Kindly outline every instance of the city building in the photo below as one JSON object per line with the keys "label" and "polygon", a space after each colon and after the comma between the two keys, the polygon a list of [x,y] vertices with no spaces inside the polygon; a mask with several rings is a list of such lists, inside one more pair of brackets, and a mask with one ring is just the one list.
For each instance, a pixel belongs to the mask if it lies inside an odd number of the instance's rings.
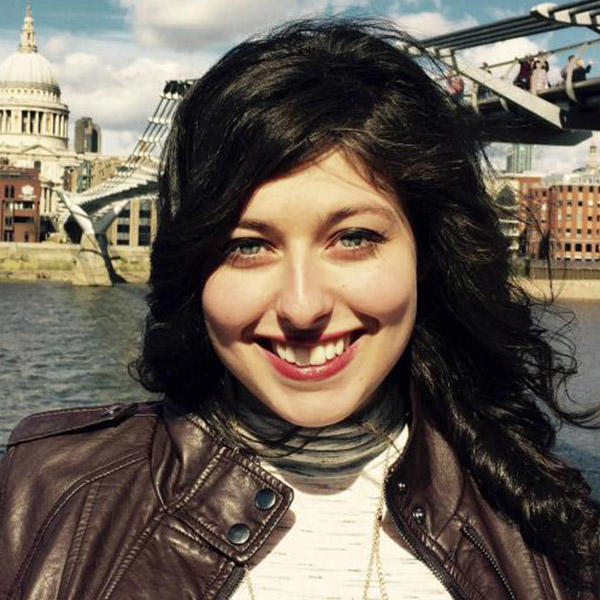
{"label": "city building", "polygon": [[[544,231],[547,231],[552,242],[551,253],[551,258],[558,260],[589,261],[600,260],[600,183],[596,184],[563,183],[552,185],[537,192],[542,198],[543,206],[547,205],[548,221],[543,223]],[[543,239],[537,244],[532,244],[531,252],[541,254],[540,244]]]}
{"label": "city building", "polygon": [[533,146],[525,144],[512,144],[507,153],[506,162],[506,172],[511,173],[524,173],[532,170],[533,166]]}
{"label": "city building", "polygon": [[0,240],[15,242],[36,242],[40,240],[41,233],[40,224],[40,203],[41,187],[38,168],[22,168],[11,166],[5,158],[0,163]]}
{"label": "city building", "polygon": [[75,148],[75,152],[79,154],[84,153],[101,153],[101,130],[100,126],[93,122],[92,117],[82,117],[75,122],[75,140],[74,144]]}
{"label": "city building", "polygon": [[155,203],[149,200],[144,200],[134,199],[130,203],[119,215],[107,232],[107,237],[109,244],[115,245],[140,246],[150,246],[156,230],[157,222],[156,216]]}
{"label": "city building", "polygon": [[548,206],[549,218],[547,226],[549,237],[552,242],[551,254],[553,259],[569,261],[600,261],[600,170],[598,162],[597,145],[594,140],[590,145],[586,164],[566,175],[550,176],[544,180]]}
{"label": "city building", "polygon": [[0,65],[0,156],[7,158],[11,165],[23,169],[38,169],[41,188],[40,215],[42,221],[48,221],[47,226],[53,230],[51,223],[56,223],[59,213],[58,196],[54,190],[56,186],[62,185],[65,169],[77,166],[80,161],[75,153],[68,149],[68,106],[62,102],[60,88],[49,62],[38,50],[31,7],[28,2],[17,51],[7,57]]}
{"label": "city building", "polygon": [[552,175],[544,177],[529,175],[513,175],[514,187],[517,191],[520,205],[519,216],[519,226],[521,241],[521,254],[530,259],[547,259],[562,261],[593,261],[600,260],[600,175],[596,142],[591,142],[587,164],[568,174]]}
{"label": "city building", "polygon": [[80,193],[90,188],[99,185],[110,178],[118,172],[119,168],[124,162],[121,158],[113,156],[100,156],[88,154],[83,156],[79,165],[68,170],[65,175],[65,180],[63,186],[66,191],[76,193]]}

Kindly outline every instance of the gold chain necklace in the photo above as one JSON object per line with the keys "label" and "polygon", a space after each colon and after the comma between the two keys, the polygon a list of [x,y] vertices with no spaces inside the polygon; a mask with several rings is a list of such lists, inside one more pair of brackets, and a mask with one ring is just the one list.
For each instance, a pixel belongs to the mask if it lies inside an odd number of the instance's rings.
{"label": "gold chain necklace", "polygon": [[[375,566],[380,600],[389,600],[380,553],[380,544],[381,530],[383,518],[383,510],[385,502],[385,482],[389,467],[390,449],[393,445],[393,442],[387,445],[385,456],[385,461],[378,502],[373,521],[373,530],[371,540],[371,545],[366,573],[365,582],[363,588],[362,600],[368,600],[368,594],[372,579],[373,566]],[[251,600],[257,600],[249,568],[246,564],[244,567],[244,578],[248,591]]]}

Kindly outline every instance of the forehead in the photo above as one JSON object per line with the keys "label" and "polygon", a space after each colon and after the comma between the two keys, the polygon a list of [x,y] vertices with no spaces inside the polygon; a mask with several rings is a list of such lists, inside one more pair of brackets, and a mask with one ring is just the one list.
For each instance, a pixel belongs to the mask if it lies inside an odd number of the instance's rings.
{"label": "forehead", "polygon": [[265,219],[292,223],[320,220],[331,212],[344,210],[349,214],[364,212],[399,222],[405,220],[405,215],[402,202],[388,193],[378,188],[368,180],[362,169],[358,170],[342,151],[335,151],[324,156],[285,175],[266,182],[257,188],[247,204],[241,216],[241,224],[246,220]]}

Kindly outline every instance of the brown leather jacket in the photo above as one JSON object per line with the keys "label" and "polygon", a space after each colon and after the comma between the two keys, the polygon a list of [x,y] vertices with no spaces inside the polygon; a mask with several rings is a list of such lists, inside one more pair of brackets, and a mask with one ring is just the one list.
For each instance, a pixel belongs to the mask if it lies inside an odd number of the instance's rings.
{"label": "brown leather jacket", "polygon": [[[230,596],[242,579],[244,564],[258,551],[292,502],[292,490],[262,469],[257,459],[216,439],[196,416],[179,414],[165,402],[71,409],[29,416],[13,430],[0,470],[0,598],[45,600],[224,599]],[[549,560],[527,548],[516,528],[493,512],[443,437],[423,419],[414,417],[406,449],[393,468],[386,482],[386,500],[408,549],[423,559],[455,598],[474,600],[503,600],[574,599],[565,590]],[[594,594],[580,594],[576,600],[592,600]]]}

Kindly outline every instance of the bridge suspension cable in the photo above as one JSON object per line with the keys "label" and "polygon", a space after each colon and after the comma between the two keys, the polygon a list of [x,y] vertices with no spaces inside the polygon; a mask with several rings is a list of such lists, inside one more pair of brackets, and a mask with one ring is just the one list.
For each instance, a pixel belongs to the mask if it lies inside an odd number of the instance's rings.
{"label": "bridge suspension cable", "polygon": [[[493,74],[489,65],[478,67],[468,62],[462,55],[463,50],[528,35],[532,35],[569,27],[583,27],[600,34],[600,0],[582,0],[558,6],[551,3],[545,3],[534,6],[526,16],[506,19],[490,24],[473,27],[459,31],[420,40],[421,44],[452,72],[464,76],[473,82],[472,107],[480,115],[485,135],[494,141],[519,141],[524,143],[575,144],[591,136],[590,130],[600,129],[600,79],[574,82],[572,78],[576,58],[571,58],[567,67],[564,84],[547,90],[531,92],[507,80],[508,72],[499,78]],[[486,88],[489,92],[485,99],[479,98],[478,88]],[[577,44],[575,48],[587,48],[598,40]],[[493,66],[512,65],[514,60]]]}
{"label": "bridge suspension cable", "polygon": [[527,16],[509,18],[485,25],[476,26],[458,31],[431,37],[421,40],[426,47],[434,49],[455,51],[489,44],[500,41],[538,34],[574,26],[581,26],[600,31],[600,0],[587,0],[557,6],[549,3],[544,3],[533,7]]}
{"label": "bridge suspension cable", "polygon": [[[581,48],[588,48],[600,43],[600,38],[589,40],[586,41],[567,45],[548,50],[542,50],[534,54],[529,55],[533,58],[547,57],[566,52],[570,50],[577,50]],[[513,64],[515,64],[515,59],[511,59],[491,64],[487,64],[487,68],[493,69]]]}

